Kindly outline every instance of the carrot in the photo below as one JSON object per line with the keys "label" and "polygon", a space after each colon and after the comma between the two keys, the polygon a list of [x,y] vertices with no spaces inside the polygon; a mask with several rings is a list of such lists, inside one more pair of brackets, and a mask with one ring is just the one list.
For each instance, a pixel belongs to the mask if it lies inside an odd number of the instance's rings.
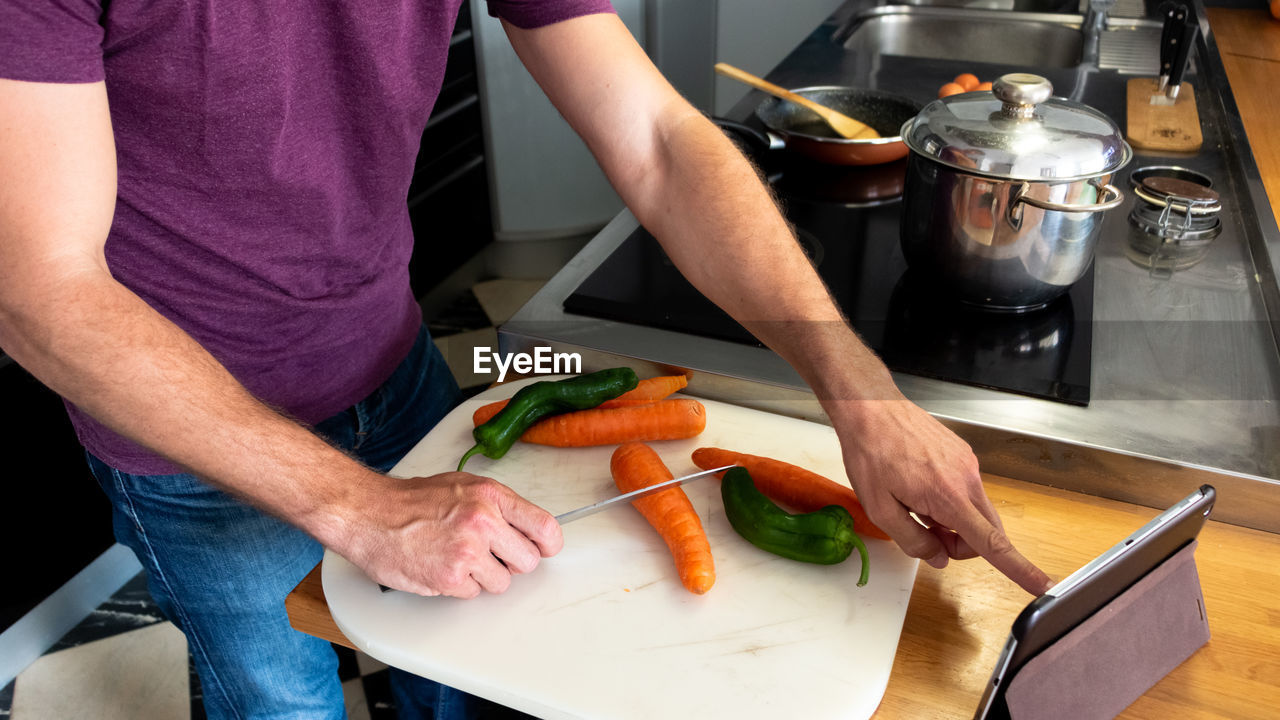
{"label": "carrot", "polygon": [[886,540],[891,538],[870,520],[852,489],[806,469],[779,460],[716,448],[705,447],[695,450],[692,457],[694,464],[703,469],[735,464],[746,468],[760,491],[771,499],[801,512],[810,512],[829,505],[841,505],[854,517],[856,531],[864,535]]}
{"label": "carrot", "polygon": [[480,406],[473,414],[473,426],[478,427],[494,417],[509,403],[509,398]]}
{"label": "carrot", "polygon": [[[708,539],[695,509],[682,488],[674,487],[631,502],[658,532],[670,550],[683,586],[694,594],[705,594],[715,582],[714,563]],[[641,443],[626,443],[616,448],[611,459],[611,472],[619,491],[629,492],[673,478],[672,474],[652,448]]]}
{"label": "carrot", "polygon": [[604,402],[597,407],[602,409],[654,403],[662,400],[684,388],[688,385],[688,377],[684,375],[674,375],[648,378],[639,382],[635,388],[613,399]]}
{"label": "carrot", "polygon": [[627,442],[643,442],[691,438],[702,432],[706,423],[705,407],[695,399],[677,398],[644,405],[607,409],[594,409],[572,412],[546,418],[527,429],[520,439],[525,442],[556,447],[582,447],[619,444]]}
{"label": "carrot", "polygon": [[[662,400],[687,386],[688,378],[682,374],[672,376],[662,376],[641,380],[635,388],[613,399],[606,401],[596,408],[600,409],[649,404]],[[509,400],[505,399],[479,407],[473,414],[473,425],[478,426],[486,422],[503,409]]]}

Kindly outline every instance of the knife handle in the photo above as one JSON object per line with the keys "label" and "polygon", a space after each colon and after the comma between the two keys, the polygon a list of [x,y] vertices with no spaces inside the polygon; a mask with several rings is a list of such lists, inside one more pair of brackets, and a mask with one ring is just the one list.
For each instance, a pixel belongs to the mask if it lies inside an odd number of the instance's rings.
{"label": "knife handle", "polygon": [[1186,21],[1182,29],[1170,73],[1167,94],[1169,98],[1176,98],[1190,57],[1190,52],[1199,31],[1199,26],[1194,14],[1188,14]]}
{"label": "knife handle", "polygon": [[1178,45],[1189,11],[1185,5],[1174,0],[1166,0],[1158,7],[1163,20],[1161,40],[1159,49],[1160,55],[1159,84],[1158,92],[1163,92],[1168,83],[1171,74]]}

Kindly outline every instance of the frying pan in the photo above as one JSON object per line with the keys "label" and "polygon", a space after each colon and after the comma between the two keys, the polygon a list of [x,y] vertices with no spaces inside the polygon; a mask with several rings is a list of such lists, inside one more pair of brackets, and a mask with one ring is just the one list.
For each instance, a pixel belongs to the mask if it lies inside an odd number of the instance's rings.
{"label": "frying pan", "polygon": [[822,163],[834,165],[873,165],[895,161],[906,156],[908,151],[899,131],[904,123],[918,114],[922,107],[921,103],[885,91],[835,86],[816,86],[792,90],[798,94],[857,119],[875,129],[882,137],[871,139],[846,139],[840,137],[817,115],[799,105],[776,98],[767,98],[757,109],[755,114],[767,129],[781,138],[786,149]]}
{"label": "frying pan", "polygon": [[718,117],[710,117],[711,121],[718,126],[750,156],[770,185],[785,195],[801,197],[811,201],[857,207],[883,204],[900,198],[905,182],[907,158],[872,165],[832,164],[819,161],[798,152],[787,152],[787,141],[771,130],[761,130],[756,125],[737,122]]}
{"label": "frying pan", "polygon": [[900,201],[904,187],[908,160],[904,158],[890,163],[861,166],[840,166],[820,164],[796,155],[796,159],[778,164],[779,177],[771,183],[779,194],[787,198],[797,198],[810,203],[833,204],[848,207],[871,207]]}

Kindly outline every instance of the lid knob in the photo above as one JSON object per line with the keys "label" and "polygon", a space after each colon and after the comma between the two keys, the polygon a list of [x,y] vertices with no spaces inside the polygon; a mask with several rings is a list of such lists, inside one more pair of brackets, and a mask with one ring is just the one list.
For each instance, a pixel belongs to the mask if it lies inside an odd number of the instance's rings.
{"label": "lid knob", "polygon": [[1033,116],[1035,106],[1050,98],[1052,94],[1052,85],[1045,77],[1027,73],[1010,73],[1002,76],[993,83],[992,92],[1003,104],[1002,114],[1013,119],[1029,119]]}

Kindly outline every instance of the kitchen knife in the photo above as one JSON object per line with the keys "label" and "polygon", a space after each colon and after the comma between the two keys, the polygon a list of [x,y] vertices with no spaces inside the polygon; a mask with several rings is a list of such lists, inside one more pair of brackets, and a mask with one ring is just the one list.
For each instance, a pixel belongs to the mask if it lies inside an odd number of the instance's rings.
{"label": "kitchen knife", "polygon": [[1165,0],[1158,8],[1163,21],[1162,32],[1159,49],[1160,55],[1160,63],[1157,93],[1163,93],[1167,88],[1177,44],[1184,26],[1188,10],[1186,6],[1173,0]]}
{"label": "kitchen knife", "polygon": [[705,470],[681,477],[655,484],[602,501],[557,515],[555,519],[561,525],[621,504],[626,504],[643,497],[684,484],[698,478],[728,470],[735,465],[727,465],[722,467]]}
{"label": "kitchen knife", "polygon": [[1166,97],[1170,100],[1176,100],[1190,55],[1190,50],[1194,43],[1199,30],[1199,26],[1195,15],[1189,12],[1185,16],[1183,25],[1180,32],[1166,91]]}
{"label": "kitchen knife", "polygon": [[[730,469],[735,465],[727,465],[720,467],[701,471],[652,485],[563,513],[555,517],[556,521],[562,525],[577,519],[623,504],[627,504],[637,499],[682,485],[693,480]],[[393,589],[379,583],[380,590],[385,593]]]}

